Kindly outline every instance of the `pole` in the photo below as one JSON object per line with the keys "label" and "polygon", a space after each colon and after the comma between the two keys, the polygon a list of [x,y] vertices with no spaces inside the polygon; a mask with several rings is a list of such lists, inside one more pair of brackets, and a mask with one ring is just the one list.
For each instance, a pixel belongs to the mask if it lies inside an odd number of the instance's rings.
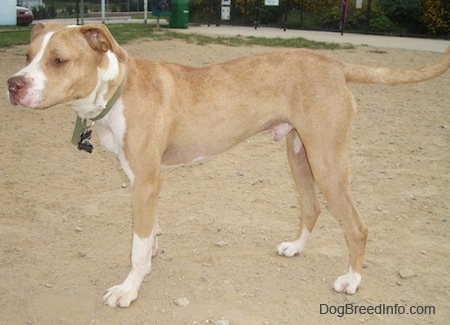
{"label": "pole", "polygon": [[101,0],[101,5],[102,19],[102,23],[105,24],[105,0]]}
{"label": "pole", "polygon": [[302,0],[301,3],[300,19],[300,25],[302,29],[303,27],[303,18],[304,4],[304,0]]}
{"label": "pole", "polygon": [[368,5],[366,17],[367,22],[366,27],[366,34],[368,34],[370,29],[370,22],[371,6],[371,0],[368,0]]}
{"label": "pole", "polygon": [[344,27],[346,22],[347,4],[347,0],[341,0],[341,11],[340,24],[339,28],[340,30],[342,36],[344,32]]}
{"label": "pole", "polygon": [[283,23],[283,31],[286,31],[287,29],[288,18],[289,10],[289,0],[283,0],[283,9],[282,7],[283,16],[282,21],[283,19],[282,25]]}
{"label": "pole", "polygon": [[81,20],[81,25],[84,25],[84,0],[81,0],[81,4],[80,2],[81,6],[80,12]]}
{"label": "pole", "polygon": [[260,13],[260,7],[259,0],[255,0],[254,13],[254,28],[257,29],[259,25]]}
{"label": "pole", "polygon": [[76,9],[75,7],[76,13],[76,22],[77,20],[76,24],[79,25],[79,0],[76,0]]}
{"label": "pole", "polygon": [[148,1],[146,0],[144,0],[144,24],[147,24],[147,17],[148,5]]}

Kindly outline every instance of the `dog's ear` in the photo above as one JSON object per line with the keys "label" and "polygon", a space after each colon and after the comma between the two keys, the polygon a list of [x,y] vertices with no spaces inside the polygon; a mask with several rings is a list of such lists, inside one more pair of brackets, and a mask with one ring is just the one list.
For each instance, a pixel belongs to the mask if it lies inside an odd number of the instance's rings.
{"label": "dog's ear", "polygon": [[32,41],[46,28],[47,24],[42,22],[37,24],[32,28],[30,39],[30,41]]}
{"label": "dog's ear", "polygon": [[102,52],[106,52],[109,50],[116,54],[117,58],[121,61],[126,61],[128,56],[127,52],[117,43],[106,26],[102,24],[89,24],[81,27],[81,31],[84,36],[89,44],[94,50]]}
{"label": "dog's ear", "polygon": [[51,31],[56,31],[64,28],[65,26],[59,23],[49,22],[48,23],[40,22],[35,25],[32,29],[31,34],[30,41],[32,41],[38,36],[42,34],[44,30]]}

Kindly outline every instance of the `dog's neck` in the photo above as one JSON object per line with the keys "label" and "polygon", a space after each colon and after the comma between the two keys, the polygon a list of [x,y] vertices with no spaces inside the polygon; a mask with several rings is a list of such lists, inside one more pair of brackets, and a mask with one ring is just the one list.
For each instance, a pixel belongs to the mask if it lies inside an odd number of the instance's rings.
{"label": "dog's neck", "polygon": [[[93,117],[90,117],[91,113],[95,113],[92,109],[92,104],[87,103],[86,105],[78,106],[78,108],[87,108],[86,112],[90,112],[86,115],[84,114],[80,115],[80,112],[76,109],[78,114],[76,119],[75,126],[73,133],[72,142],[73,144],[77,145],[80,136],[87,128],[87,120],[91,120],[93,122],[91,125],[95,122],[104,118],[111,110],[114,106],[121,95],[124,82],[124,79],[122,81],[115,91],[111,98],[109,99],[104,108],[99,108],[101,112]],[[94,106],[98,107],[94,102]],[[84,117],[81,116],[84,115]]]}
{"label": "dog's neck", "polygon": [[105,53],[104,62],[107,62],[104,68],[97,67],[97,83],[95,87],[87,97],[70,103],[77,113],[78,117],[84,120],[99,120],[105,116],[114,105],[117,100],[120,96],[123,84],[125,80],[125,69],[113,52],[109,51]]}
{"label": "dog's neck", "polygon": [[105,108],[96,116],[92,118],[90,118],[91,121],[95,121],[99,120],[103,118],[109,113],[113,106],[114,106],[121,95],[124,82],[124,79],[117,88],[113,95],[108,101],[106,104]]}

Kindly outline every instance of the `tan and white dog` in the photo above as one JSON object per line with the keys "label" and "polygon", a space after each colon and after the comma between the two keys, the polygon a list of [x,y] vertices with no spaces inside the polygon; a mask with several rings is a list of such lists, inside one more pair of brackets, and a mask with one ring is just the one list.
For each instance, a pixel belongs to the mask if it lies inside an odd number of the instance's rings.
{"label": "tan and white dog", "polygon": [[205,67],[197,68],[170,63],[150,61],[129,57],[126,51],[117,43],[104,25],[64,26],[56,24],[38,24],[33,29],[27,56],[27,65],[8,80],[9,99],[12,104],[40,109],[69,102],[84,121],[97,119],[95,126],[103,146],[116,155],[133,186],[133,205],[134,227],[131,256],[132,268],[124,282],[107,290],[102,301],[111,306],[128,307],[136,298],[143,279],[151,270],[152,255],[156,254],[158,227],[156,217],[158,194],[161,188],[161,166],[187,163],[222,152],[251,136],[265,130],[273,130],[275,140],[286,139],[288,157],[301,203],[301,224],[297,236],[293,241],[281,243],[277,248],[278,254],[290,257],[301,252],[313,228],[321,210],[315,189],[315,183],[324,194],[344,230],[349,252],[349,272],[338,277],[333,286],[336,291],[354,294],[360,285],[362,266],[368,230],[358,212],[351,194],[349,160],[349,140],[356,103],[346,83],[350,82],[392,84],[419,82],[433,78],[447,71],[450,65],[450,47],[437,62],[421,68],[409,69],[372,68],[340,62],[308,50],[286,50],[246,57]]}

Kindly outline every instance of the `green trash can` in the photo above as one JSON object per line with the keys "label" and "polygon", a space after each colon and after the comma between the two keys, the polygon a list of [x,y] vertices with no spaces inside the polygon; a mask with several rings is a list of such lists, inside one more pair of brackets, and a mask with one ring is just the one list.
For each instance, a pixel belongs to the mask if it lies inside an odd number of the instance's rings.
{"label": "green trash can", "polygon": [[174,28],[188,28],[189,18],[189,0],[172,0],[171,5],[171,15],[169,25],[169,27]]}

